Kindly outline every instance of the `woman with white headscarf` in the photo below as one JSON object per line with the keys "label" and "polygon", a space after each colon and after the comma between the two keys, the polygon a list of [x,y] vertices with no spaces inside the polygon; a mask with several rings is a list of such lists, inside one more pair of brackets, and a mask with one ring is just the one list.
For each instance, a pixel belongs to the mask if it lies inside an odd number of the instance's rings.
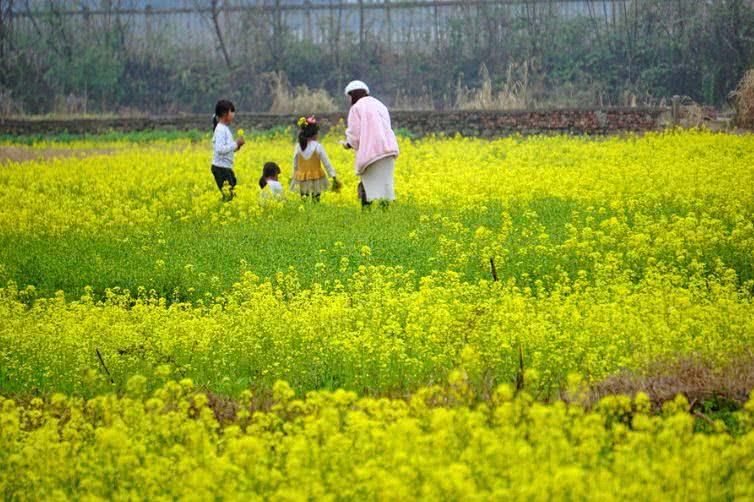
{"label": "woman with white headscarf", "polygon": [[349,111],[345,147],[356,150],[355,171],[360,178],[359,195],[363,206],[367,206],[376,200],[387,202],[395,199],[394,186],[394,177],[395,161],[399,153],[397,141],[391,126],[390,115],[385,105],[369,94],[368,86],[364,82],[356,80],[349,83],[345,90],[346,95],[350,97],[352,106]]}

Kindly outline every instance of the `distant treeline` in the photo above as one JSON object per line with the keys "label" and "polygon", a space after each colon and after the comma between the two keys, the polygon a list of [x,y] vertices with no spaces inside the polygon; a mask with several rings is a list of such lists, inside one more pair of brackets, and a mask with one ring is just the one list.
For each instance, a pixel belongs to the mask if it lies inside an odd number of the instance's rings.
{"label": "distant treeline", "polygon": [[[295,108],[345,107],[340,90],[350,78],[364,79],[387,103],[403,109],[498,108],[616,105],[653,105],[678,93],[702,104],[721,105],[754,60],[754,0],[548,0],[437,2],[332,2],[325,7],[287,9],[285,0],[249,1],[200,0],[185,2],[196,9],[180,9],[173,13],[128,8],[118,0],[103,1],[100,9],[70,11],[75,2],[0,0],[0,113],[7,114],[128,112],[141,113],[207,112],[218,97],[230,97],[245,111],[285,110],[280,101],[295,100]],[[316,97],[308,106],[306,96]]]}

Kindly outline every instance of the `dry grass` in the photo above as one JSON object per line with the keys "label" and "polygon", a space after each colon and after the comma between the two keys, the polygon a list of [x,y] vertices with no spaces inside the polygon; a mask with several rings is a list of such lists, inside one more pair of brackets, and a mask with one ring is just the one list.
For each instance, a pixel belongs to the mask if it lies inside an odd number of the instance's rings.
{"label": "dry grass", "polygon": [[[715,401],[719,404],[734,404],[740,407],[747,402],[754,387],[754,353],[738,359],[721,369],[699,359],[689,358],[668,362],[657,363],[643,373],[626,371],[612,376],[586,389],[560,395],[564,401],[590,408],[607,396],[622,395],[633,397],[641,391],[648,395],[655,410],[659,411],[665,403],[673,400],[680,394],[686,396],[692,410],[703,408],[705,404]],[[208,404],[221,424],[235,423],[242,408],[251,413],[259,411],[269,411],[275,403],[270,390],[255,392],[251,403],[242,404],[236,399],[206,391],[209,400]],[[491,392],[475,395],[471,389],[457,382],[438,387],[435,392],[427,396],[427,405],[434,407],[455,405],[472,402],[476,399],[489,400]],[[388,393],[378,395],[395,399],[411,400],[411,393]],[[490,391],[496,386],[491,382],[489,386]]]}
{"label": "dry grass", "polygon": [[310,89],[304,85],[293,88],[290,84],[284,72],[274,72],[264,76],[269,85],[272,99],[272,103],[269,112],[276,114],[297,114],[328,113],[337,111],[338,107],[334,99],[323,89]]}
{"label": "dry grass", "polygon": [[480,69],[481,88],[471,89],[461,85],[460,78],[457,86],[455,108],[459,110],[500,110],[523,109],[527,108],[527,94],[529,82],[528,74],[529,64],[525,63],[521,65],[510,64],[508,68],[505,81],[501,90],[495,94],[493,90],[492,79],[484,63]]}
{"label": "dry grass", "polygon": [[217,421],[223,425],[234,423],[236,421],[238,412],[242,406],[235,400],[212,392],[207,391],[208,405],[213,412]]}
{"label": "dry grass", "polygon": [[54,114],[74,116],[75,115],[86,115],[89,113],[88,104],[88,98],[85,96],[77,96],[73,94],[70,94],[66,96],[56,96],[55,100],[54,109]]}
{"label": "dry grass", "polygon": [[82,158],[87,156],[98,155],[107,155],[115,151],[112,149],[85,149],[49,148],[41,149],[22,146],[9,145],[7,146],[0,146],[0,165],[11,162],[18,163],[36,160],[44,160],[57,158],[74,157]]}
{"label": "dry grass", "polygon": [[681,96],[680,107],[679,126],[686,128],[700,128],[708,125],[717,118],[717,112],[714,107],[701,105],[688,96]]}
{"label": "dry grass", "polygon": [[737,89],[731,93],[732,100],[736,110],[736,126],[753,129],[754,127],[754,69],[750,69],[746,73],[738,85]]}
{"label": "dry grass", "polygon": [[695,103],[683,107],[684,113],[682,113],[682,118],[681,123],[686,127],[700,127],[704,122],[704,109],[699,105]]}
{"label": "dry grass", "polygon": [[654,406],[659,409],[664,402],[672,400],[679,394],[684,395],[693,406],[712,400],[719,400],[736,403],[742,405],[748,400],[750,392],[754,389],[754,356],[750,355],[734,361],[722,369],[715,368],[707,362],[691,358],[668,363],[657,363],[642,374],[627,371],[620,373],[594,385],[585,394],[579,395],[580,399],[573,395],[565,396],[568,401],[584,400],[587,406],[591,406],[607,395],[623,395],[634,396],[640,392],[646,393],[650,398]]}
{"label": "dry grass", "polygon": [[393,102],[392,108],[396,110],[409,111],[435,111],[434,101],[429,91],[425,88],[420,96],[410,96],[406,94],[401,90],[397,92]]}
{"label": "dry grass", "polygon": [[14,99],[10,90],[0,89],[0,115],[5,117],[10,116],[22,114],[22,110],[19,105]]}
{"label": "dry grass", "polygon": [[654,96],[648,93],[640,94],[630,91],[625,91],[622,95],[621,99],[618,103],[618,105],[628,108],[635,108],[639,107],[648,108],[660,107],[661,108],[667,106],[667,98]]}

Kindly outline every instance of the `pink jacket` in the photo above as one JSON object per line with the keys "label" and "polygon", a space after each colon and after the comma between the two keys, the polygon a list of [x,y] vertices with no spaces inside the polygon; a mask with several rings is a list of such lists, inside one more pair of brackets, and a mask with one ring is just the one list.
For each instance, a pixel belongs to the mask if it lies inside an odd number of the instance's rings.
{"label": "pink jacket", "polygon": [[390,116],[386,107],[378,100],[370,96],[362,98],[350,108],[346,133],[347,141],[356,151],[355,170],[357,175],[362,174],[367,166],[381,159],[399,154],[399,149],[395,135],[392,129]]}

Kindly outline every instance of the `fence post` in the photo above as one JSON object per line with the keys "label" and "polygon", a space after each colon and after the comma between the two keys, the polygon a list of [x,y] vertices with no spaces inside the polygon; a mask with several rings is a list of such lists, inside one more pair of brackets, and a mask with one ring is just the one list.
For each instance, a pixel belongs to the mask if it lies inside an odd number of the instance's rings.
{"label": "fence post", "polygon": [[673,126],[678,126],[680,123],[680,96],[674,95],[672,98],[672,122]]}

